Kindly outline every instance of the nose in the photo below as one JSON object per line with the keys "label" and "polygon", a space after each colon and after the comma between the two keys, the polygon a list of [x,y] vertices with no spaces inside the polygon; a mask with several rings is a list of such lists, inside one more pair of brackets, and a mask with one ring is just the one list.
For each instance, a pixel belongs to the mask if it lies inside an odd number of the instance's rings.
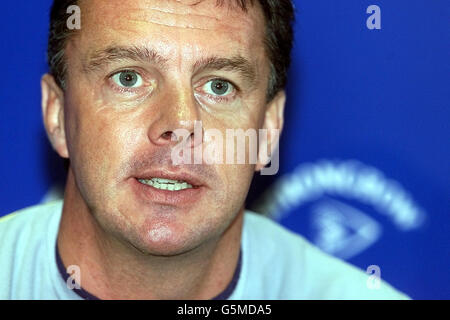
{"label": "nose", "polygon": [[180,139],[189,137],[191,141],[191,146],[195,147],[198,143],[203,141],[203,130],[196,129],[200,120],[200,113],[195,98],[190,90],[171,90],[159,99],[151,108],[157,112],[152,112],[152,118],[148,130],[148,138],[155,146],[162,146],[173,145],[180,141]]}

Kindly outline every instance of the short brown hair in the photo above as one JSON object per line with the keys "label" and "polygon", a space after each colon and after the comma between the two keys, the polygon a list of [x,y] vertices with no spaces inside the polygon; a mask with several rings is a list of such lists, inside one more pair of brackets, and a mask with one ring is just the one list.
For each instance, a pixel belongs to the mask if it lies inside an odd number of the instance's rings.
{"label": "short brown hair", "polygon": [[[263,10],[266,20],[266,36],[265,41],[268,55],[271,65],[271,71],[267,96],[269,101],[273,99],[277,93],[285,87],[290,62],[290,58],[293,41],[293,34],[292,23],[294,19],[294,9],[291,0],[258,0]],[[74,31],[67,28],[66,23],[68,17],[67,10],[69,6],[78,4],[79,0],[54,0],[51,10],[50,17],[50,26],[47,55],[50,72],[54,77],[58,85],[63,89],[65,88],[66,65],[64,57],[65,48],[69,37]],[[220,6],[225,2],[233,3],[246,11],[249,4],[253,5],[254,0],[217,0],[217,5]]]}

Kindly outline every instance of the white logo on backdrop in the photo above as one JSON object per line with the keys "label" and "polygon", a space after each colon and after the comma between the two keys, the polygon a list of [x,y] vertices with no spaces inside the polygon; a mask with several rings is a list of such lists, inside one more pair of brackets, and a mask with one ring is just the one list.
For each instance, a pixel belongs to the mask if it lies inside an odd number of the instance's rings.
{"label": "white logo on backdrop", "polygon": [[367,214],[353,207],[338,201],[330,199],[326,199],[321,201],[313,207],[311,224],[314,231],[314,237],[313,242],[325,251],[343,259],[348,259],[358,254],[368,248],[379,239],[382,230],[381,225]]}
{"label": "white logo on backdrop", "polygon": [[299,165],[294,171],[279,178],[272,188],[266,191],[257,205],[255,210],[279,221],[305,204],[313,202],[311,213],[311,228],[314,235],[312,241],[325,251],[340,257],[347,259],[365,250],[379,239],[382,231],[381,225],[367,213],[331,198],[335,196],[371,206],[376,212],[387,217],[400,231],[408,231],[418,228],[424,223],[425,213],[414,201],[409,193],[396,181],[386,178],[382,172],[375,168],[355,160],[341,161],[322,160],[316,163],[308,163]]}

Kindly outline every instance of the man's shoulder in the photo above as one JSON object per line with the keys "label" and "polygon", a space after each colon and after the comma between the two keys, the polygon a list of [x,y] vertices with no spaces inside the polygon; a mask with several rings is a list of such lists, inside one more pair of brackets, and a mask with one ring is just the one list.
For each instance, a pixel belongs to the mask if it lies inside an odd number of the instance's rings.
{"label": "man's shoulder", "polygon": [[[250,211],[246,211],[244,221],[244,232],[249,241],[251,241],[267,253],[279,255],[286,258],[295,257],[302,258],[297,256],[298,252],[302,254],[310,250],[316,250],[315,246],[313,245],[301,235],[290,230],[271,219],[260,214]],[[295,261],[288,261],[291,263]],[[291,255],[296,252],[297,254]]]}
{"label": "man's shoulder", "polygon": [[22,209],[6,215],[0,218],[0,237],[11,234],[21,235],[26,228],[32,228],[35,230],[48,225],[49,220],[55,216],[61,213],[63,201],[62,200],[58,200],[47,203],[36,205]]}
{"label": "man's shoulder", "polygon": [[0,278],[0,299],[22,299],[34,297],[42,297],[51,294],[48,288],[48,281],[49,273],[47,272],[52,262],[54,250],[54,246],[57,234],[62,207],[62,201],[58,201],[26,208],[0,218],[0,269],[3,275]]}
{"label": "man's shoulder", "polygon": [[303,242],[308,241],[300,235],[293,232],[271,219],[265,216],[252,211],[247,210],[245,213],[244,226],[250,228],[254,235],[263,239],[268,239],[269,235],[277,235],[277,241],[287,241],[289,244],[291,241],[298,242]]}
{"label": "man's shoulder", "polygon": [[62,201],[55,201],[49,203],[37,205],[20,210],[7,215],[0,218],[0,263],[8,256],[14,255],[15,256],[25,253],[29,254],[37,245],[42,245],[48,239],[50,230],[58,227],[60,214],[62,209]]}
{"label": "man's shoulder", "polygon": [[269,218],[250,211],[246,211],[244,222],[244,241],[247,247],[252,251],[250,264],[258,268],[261,278],[267,276],[269,281],[278,282],[278,297],[289,299],[407,299],[409,298],[385,282],[381,281],[379,289],[374,289],[372,285],[368,283],[369,275],[356,267],[324,252],[302,236],[291,231]]}

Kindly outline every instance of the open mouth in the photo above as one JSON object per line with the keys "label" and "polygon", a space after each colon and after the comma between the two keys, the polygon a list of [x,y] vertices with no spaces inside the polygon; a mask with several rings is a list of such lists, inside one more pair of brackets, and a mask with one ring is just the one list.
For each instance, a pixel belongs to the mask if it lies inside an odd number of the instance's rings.
{"label": "open mouth", "polygon": [[200,201],[207,190],[207,186],[204,180],[186,172],[171,173],[154,171],[152,172],[146,172],[138,173],[131,181],[136,194],[147,204],[149,203],[153,203],[177,206],[187,206],[194,205]]}
{"label": "open mouth", "polygon": [[177,191],[189,189],[194,189],[195,187],[187,182],[182,180],[174,180],[162,178],[153,178],[149,179],[138,179],[138,181],[142,184],[150,186],[156,189],[163,190],[173,191]]}

